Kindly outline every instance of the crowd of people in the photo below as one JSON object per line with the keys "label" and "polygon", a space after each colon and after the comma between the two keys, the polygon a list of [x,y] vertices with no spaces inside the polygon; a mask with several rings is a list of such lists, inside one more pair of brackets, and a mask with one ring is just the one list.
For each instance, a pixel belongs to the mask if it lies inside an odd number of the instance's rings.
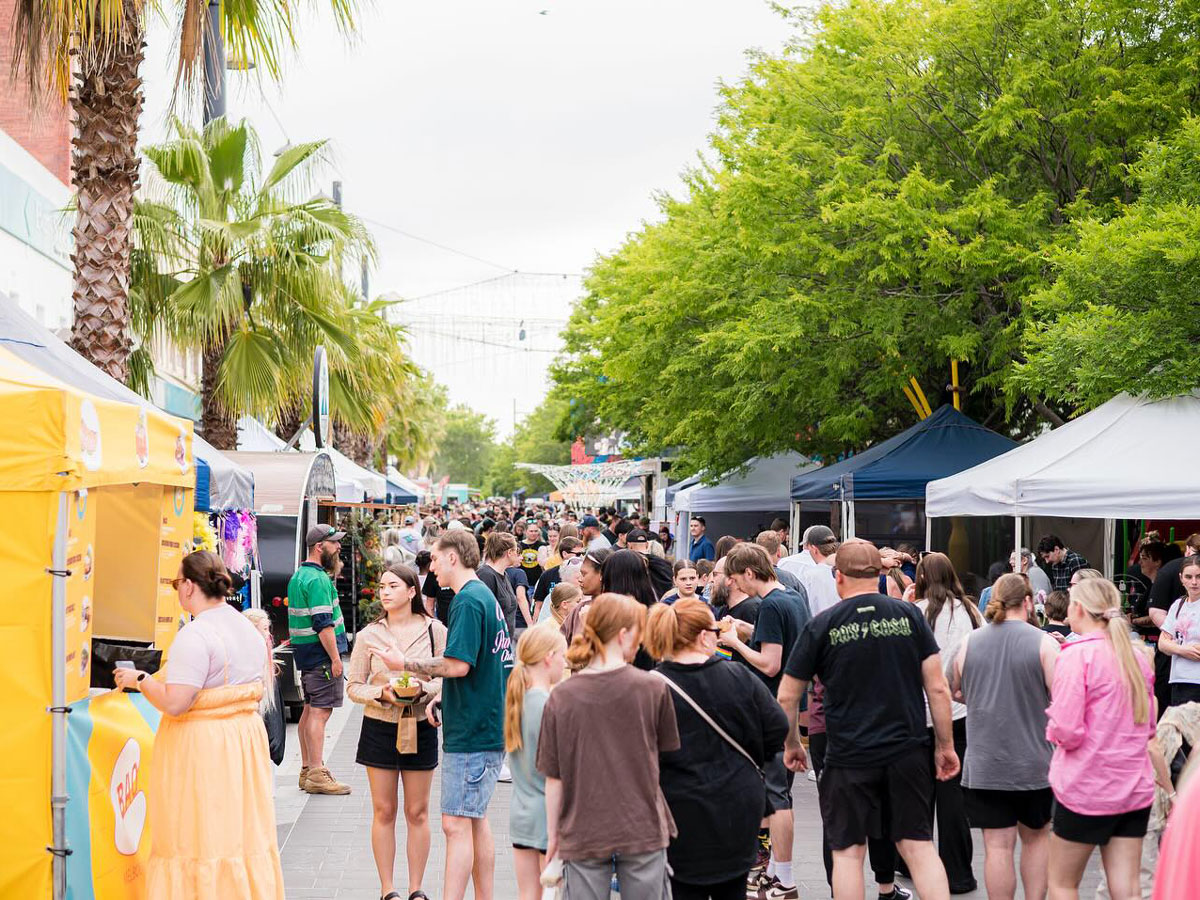
{"label": "crowd of people", "polygon": [[[440,896],[491,900],[497,852],[511,852],[520,900],[534,900],[553,882],[566,900],[605,898],[615,886],[625,900],[799,900],[793,855],[795,818],[820,819],[826,879],[835,898],[863,898],[867,860],[880,898],[911,898],[897,872],[926,900],[976,890],[973,831],[981,831],[988,897],[1073,898],[1098,847],[1106,896],[1174,898],[1172,885],[1195,885],[1200,779],[1186,784],[1186,759],[1200,726],[1200,535],[1190,539],[1178,560],[1154,533],[1139,541],[1133,589],[1124,593],[1053,535],[1012,557],[979,599],[968,594],[948,555],[909,547],[883,548],[814,525],[789,554],[785,522],[751,537],[709,539],[703,519],[690,521],[687,554],[649,520],[607,510],[549,515],[496,504],[415,516],[386,537],[378,619],[360,630],[343,672],[346,633],[330,574],[345,534],[326,524],[308,530],[308,556],[289,584],[288,622],[304,695],[300,788],[311,793],[349,793],[324,762],[324,724],[345,695],[364,708],[356,759],[366,770],[373,812],[370,838],[383,900],[427,900],[431,786],[440,766],[440,826],[447,847]],[[281,897],[265,734],[252,731],[271,669],[262,634],[236,613],[221,612],[220,560],[192,553],[175,584],[195,621],[183,628],[162,681],[119,669],[118,683],[144,692],[165,714],[154,761],[158,802],[151,880],[185,882],[204,858],[225,876],[246,878],[236,896]],[[270,848],[184,804],[169,803],[178,761],[187,760],[187,779],[207,779],[214,768],[246,789],[227,792],[247,809],[243,828],[270,824]],[[487,813],[498,782],[512,781],[508,848],[496,848]],[[794,809],[794,778],[813,770],[817,808]],[[208,760],[202,754],[236,730],[244,759]],[[402,805],[406,829],[405,876],[396,878],[396,823]],[[213,842],[206,853],[187,844],[198,835]]]}

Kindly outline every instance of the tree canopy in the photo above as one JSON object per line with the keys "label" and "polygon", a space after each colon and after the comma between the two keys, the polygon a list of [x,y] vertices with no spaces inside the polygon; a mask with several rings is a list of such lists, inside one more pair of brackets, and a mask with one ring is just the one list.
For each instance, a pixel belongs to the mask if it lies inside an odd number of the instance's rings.
{"label": "tree canopy", "polygon": [[[796,19],[798,37],[784,55],[755,57],[745,80],[725,88],[707,155],[687,173],[685,195],[660,198],[661,216],[594,265],[565,334],[566,350],[553,369],[570,431],[624,429],[637,453],[679,452],[676,471],[726,471],[755,456],[791,449],[824,455],[866,445],[914,421],[903,387],[914,377],[935,401],[945,397],[952,359],[960,362],[965,413],[1021,437],[1123,389],[1144,386],[1154,363],[1139,342],[1162,332],[1145,306],[1187,297],[1186,248],[1197,227],[1188,220],[1189,196],[1166,200],[1189,148],[1161,140],[1180,129],[1179,141],[1197,131],[1188,118],[1200,101],[1194,2],[1090,0],[851,0]],[[1194,317],[1169,331],[1176,346],[1195,330]],[[1132,259],[1115,248],[1123,236],[1145,251]],[[1122,340],[1123,369],[1103,349],[1111,340]],[[1178,371],[1161,368],[1155,385],[1178,384]]]}

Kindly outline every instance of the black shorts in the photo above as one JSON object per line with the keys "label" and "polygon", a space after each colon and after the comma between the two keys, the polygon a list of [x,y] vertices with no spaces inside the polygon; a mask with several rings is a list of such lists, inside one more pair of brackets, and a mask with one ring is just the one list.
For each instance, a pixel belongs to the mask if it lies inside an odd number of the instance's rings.
{"label": "black shorts", "polygon": [[1056,801],[1054,805],[1052,830],[1055,835],[1064,840],[1083,844],[1104,846],[1113,838],[1144,838],[1147,832],[1151,807],[1110,815],[1084,815],[1073,811]]}
{"label": "black shorts", "polygon": [[985,829],[1001,829],[1014,827],[1019,824],[1038,831],[1051,821],[1054,799],[1051,788],[1028,790],[1007,790],[964,788],[965,810],[971,827]]}
{"label": "black shorts", "polygon": [[343,703],[344,689],[344,677],[333,677],[330,665],[326,664],[316,669],[308,670],[301,670],[301,688],[304,704],[315,708],[328,709],[341,707]]}
{"label": "black shorts", "polygon": [[783,764],[783,751],[781,751],[763,765],[763,770],[768,802],[772,812],[792,809],[793,803],[791,790],[794,783],[795,773]]}
{"label": "black shorts", "polygon": [[818,780],[819,804],[829,845],[834,851],[865,844],[868,838],[899,840],[932,840],[934,777],[931,756],[927,747],[921,746],[905,752],[902,756],[883,766],[855,768],[826,765]]}
{"label": "black shorts", "polygon": [[417,721],[417,749],[415,753],[402,754],[396,749],[397,733],[397,724],[368,717],[363,717],[356,758],[358,764],[374,768],[403,771],[425,771],[435,769],[438,764],[438,740],[437,729],[422,718]]}

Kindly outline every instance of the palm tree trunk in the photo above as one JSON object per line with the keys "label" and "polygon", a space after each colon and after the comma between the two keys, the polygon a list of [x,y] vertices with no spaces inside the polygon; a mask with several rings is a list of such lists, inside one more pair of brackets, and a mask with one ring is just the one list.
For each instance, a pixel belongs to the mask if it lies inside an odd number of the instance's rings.
{"label": "palm tree trunk", "polygon": [[136,0],[124,0],[124,33],[109,54],[99,57],[82,54],[71,100],[76,129],[73,145],[72,170],[78,208],[74,236],[74,320],[71,339],[75,349],[111,376],[123,382],[127,374],[127,359],[131,349],[127,303],[129,284],[133,202],[138,183],[137,131],[143,102],[142,85],[138,70],[143,57],[143,25]]}
{"label": "palm tree trunk", "polygon": [[224,349],[224,342],[216,342],[202,351],[201,420],[200,424],[203,437],[214,447],[221,450],[237,450],[237,432],[236,421],[225,409],[219,400],[217,391],[219,367]]}

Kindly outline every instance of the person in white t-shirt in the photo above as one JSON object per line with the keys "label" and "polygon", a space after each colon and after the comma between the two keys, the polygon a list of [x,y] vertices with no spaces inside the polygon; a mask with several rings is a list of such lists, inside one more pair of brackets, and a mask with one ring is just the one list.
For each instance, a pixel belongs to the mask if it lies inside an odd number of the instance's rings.
{"label": "person in white t-shirt", "polygon": [[833,570],[836,552],[839,544],[832,530],[825,526],[818,525],[807,528],[802,539],[802,552],[786,557],[779,561],[778,567],[796,576],[806,591],[811,613],[814,617],[840,602]]}

